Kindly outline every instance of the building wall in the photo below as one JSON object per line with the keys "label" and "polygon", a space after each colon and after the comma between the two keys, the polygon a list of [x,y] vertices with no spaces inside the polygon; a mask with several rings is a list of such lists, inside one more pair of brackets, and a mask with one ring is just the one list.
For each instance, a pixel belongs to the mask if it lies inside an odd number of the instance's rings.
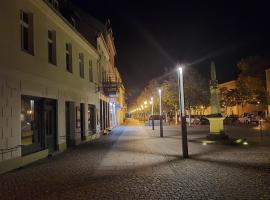
{"label": "building wall", "polygon": [[[237,115],[241,115],[245,113],[251,113],[255,112],[264,111],[265,110],[265,106],[261,104],[256,104],[258,105],[252,104],[248,104],[244,105],[238,105],[230,107],[226,107],[228,108],[222,110],[222,112],[226,115],[233,115],[231,114]],[[231,81],[227,82],[218,85],[220,89],[225,88],[228,90],[235,89],[237,88],[237,84],[236,80]]]}
{"label": "building wall", "polygon": [[[57,100],[58,111],[57,114],[57,126],[58,130],[57,137],[57,142],[59,150],[64,150],[66,141],[65,118],[65,101],[73,101],[77,107],[81,103],[90,104],[94,104],[98,110],[100,95],[96,90],[95,84],[89,81],[88,64],[91,59],[93,64],[94,82],[98,83],[98,67],[97,65],[99,58],[98,52],[77,32],[52,10],[43,1],[29,0],[13,0],[11,1],[1,1],[0,24],[5,28],[0,31],[0,109],[0,161],[16,158],[21,156],[21,128],[20,123],[21,95],[25,95],[50,98]],[[34,33],[34,56],[21,50],[20,41],[20,9],[33,13]],[[48,63],[48,45],[47,41],[48,35],[48,30],[52,30],[56,31],[56,42],[57,62],[56,66]],[[66,71],[65,54],[65,43],[72,43],[73,73]],[[84,53],[84,79],[79,76],[79,53]],[[76,128],[75,132],[76,142],[80,143],[80,130]],[[87,117],[85,117],[86,126],[85,131],[86,136],[88,136]],[[99,132],[99,127],[97,124],[97,132]]]}
{"label": "building wall", "polygon": [[[225,115],[241,115],[245,113],[249,113],[261,111],[264,111],[265,109],[264,105],[259,104],[257,105],[251,104],[247,104],[245,105],[238,105],[221,109],[221,112]],[[225,88],[228,90],[234,89],[237,88],[237,84],[236,80],[232,80],[234,81],[229,81],[218,85],[220,90]],[[211,114],[211,110],[210,106],[206,108],[200,108],[200,107],[197,109],[192,109],[191,112],[192,115],[202,115],[199,113],[203,113],[203,115],[207,115]],[[268,75],[265,76],[268,76],[268,86],[270,89],[270,70],[268,70]]]}

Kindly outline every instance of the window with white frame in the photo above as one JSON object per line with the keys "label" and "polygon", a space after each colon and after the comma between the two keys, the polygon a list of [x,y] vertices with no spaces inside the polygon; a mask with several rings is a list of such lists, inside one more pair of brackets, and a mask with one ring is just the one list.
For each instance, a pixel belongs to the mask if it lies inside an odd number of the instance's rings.
{"label": "window with white frame", "polygon": [[79,56],[79,73],[81,78],[84,78],[84,57],[83,53],[80,53]]}
{"label": "window with white frame", "polygon": [[49,30],[48,33],[48,59],[49,63],[54,64],[52,65],[56,65],[56,32],[52,30]]}
{"label": "window with white frame", "polygon": [[22,50],[31,54],[35,53],[34,52],[33,45],[33,14],[22,10],[20,10],[20,17],[21,35],[21,48]]}
{"label": "window with white frame", "polygon": [[92,60],[89,60],[89,81],[92,82],[93,82],[93,69]]}
{"label": "window with white frame", "polygon": [[70,43],[66,43],[66,67],[67,71],[71,73],[73,72],[72,65],[72,44]]}

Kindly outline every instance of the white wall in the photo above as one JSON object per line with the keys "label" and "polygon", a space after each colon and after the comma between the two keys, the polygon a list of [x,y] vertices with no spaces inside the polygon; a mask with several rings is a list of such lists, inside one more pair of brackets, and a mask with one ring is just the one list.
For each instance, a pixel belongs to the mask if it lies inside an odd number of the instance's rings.
{"label": "white wall", "polygon": [[[58,100],[58,144],[63,144],[66,142],[65,135],[65,101],[74,101],[78,107],[80,103],[93,104],[99,109],[99,93],[96,91],[95,84],[89,81],[88,66],[90,58],[93,64],[94,82],[97,82],[97,61],[99,58],[97,51],[48,7],[42,0],[13,0],[11,1],[1,1],[0,6],[0,22],[1,26],[0,37],[0,132],[0,149],[8,149],[16,146],[16,148],[7,152],[0,150],[0,161],[21,156],[21,150],[19,146],[21,144],[20,113],[21,95],[26,95],[50,98]],[[34,21],[34,55],[31,55],[21,50],[20,43],[20,9],[33,13]],[[48,63],[47,42],[47,32],[52,29],[56,31],[57,67]],[[73,73],[67,73],[65,59],[65,43],[72,43],[73,63]],[[78,61],[79,53],[84,53],[84,59],[85,77],[83,80],[79,75],[79,63]],[[80,137],[78,132],[76,137]],[[86,122],[86,129],[88,128]]]}

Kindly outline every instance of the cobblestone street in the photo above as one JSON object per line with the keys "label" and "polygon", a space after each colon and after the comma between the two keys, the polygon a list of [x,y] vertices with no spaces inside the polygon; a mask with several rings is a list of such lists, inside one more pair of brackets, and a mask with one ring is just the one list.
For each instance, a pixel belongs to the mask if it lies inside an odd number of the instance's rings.
{"label": "cobblestone street", "polygon": [[[190,158],[184,161],[181,157],[181,140],[179,134],[179,127],[164,127],[164,138],[160,138],[158,129],[152,132],[151,127],[144,127],[135,121],[129,120],[128,125],[115,128],[110,135],[103,136],[98,140],[80,145],[55,156],[42,160],[31,165],[0,176],[0,199],[100,199],[270,199],[270,156],[269,133],[265,133],[262,139],[256,130],[238,127],[234,128],[228,126],[226,130],[232,136],[246,136],[250,142],[250,146],[227,146],[214,144],[205,146],[199,143],[189,142]],[[188,135],[189,139],[201,137],[206,135],[208,126],[188,129]]]}

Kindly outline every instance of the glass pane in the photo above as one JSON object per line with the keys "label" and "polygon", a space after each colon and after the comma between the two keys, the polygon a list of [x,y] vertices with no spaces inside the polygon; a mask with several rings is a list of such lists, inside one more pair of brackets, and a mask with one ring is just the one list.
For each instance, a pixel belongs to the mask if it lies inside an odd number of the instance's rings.
{"label": "glass pane", "polygon": [[91,130],[91,108],[89,104],[88,107],[88,130]]}
{"label": "glass pane", "polygon": [[25,12],[22,13],[22,18],[24,19],[22,19],[27,25],[29,22],[29,17],[27,13]]}
{"label": "glass pane", "polygon": [[22,36],[23,49],[25,50],[29,50],[29,32],[28,28],[24,27],[23,26],[22,31],[23,31]]}
{"label": "glass pane", "polygon": [[53,35],[52,31],[48,31],[48,37],[51,41],[53,38],[52,33]]}
{"label": "glass pane", "polygon": [[31,145],[37,143],[39,143],[40,139],[37,128],[38,126],[38,104],[34,99],[26,98],[22,98],[21,104],[21,144],[24,146]]}
{"label": "glass pane", "polygon": [[53,47],[52,43],[48,42],[48,59],[50,63],[53,63]]}
{"label": "glass pane", "polygon": [[67,52],[66,57],[66,68],[69,72],[70,70],[69,58],[69,54]]}

